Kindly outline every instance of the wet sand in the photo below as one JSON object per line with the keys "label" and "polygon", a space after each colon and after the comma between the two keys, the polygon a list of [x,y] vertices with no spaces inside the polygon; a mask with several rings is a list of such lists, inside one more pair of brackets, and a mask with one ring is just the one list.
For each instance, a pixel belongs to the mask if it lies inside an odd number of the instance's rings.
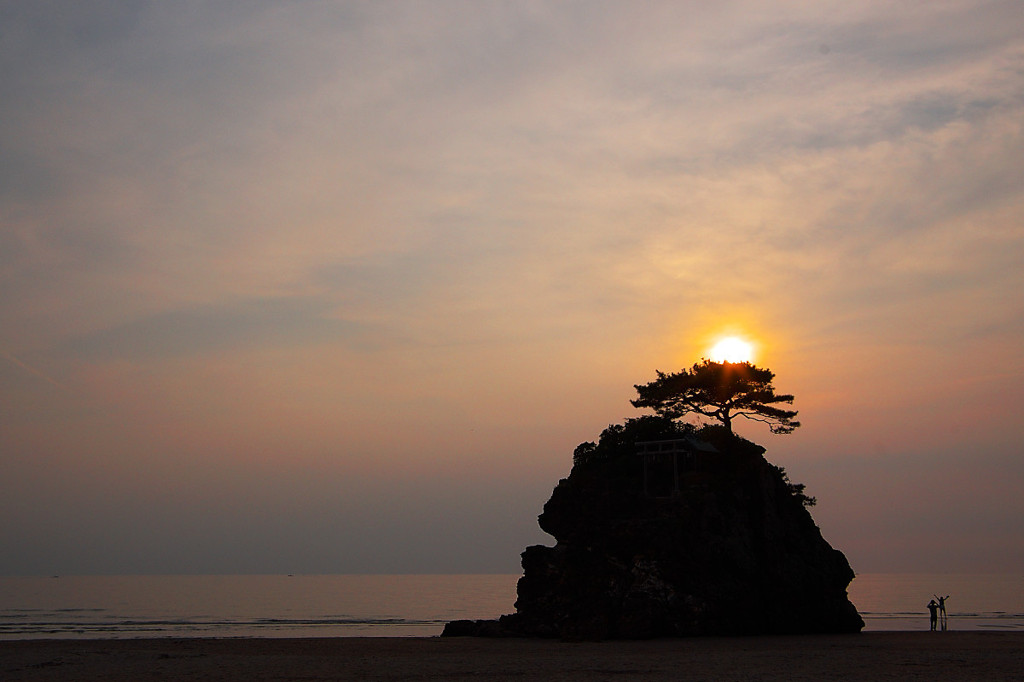
{"label": "wet sand", "polygon": [[221,681],[434,680],[714,680],[718,681],[813,680],[973,680],[1024,680],[1024,632],[971,632],[874,632],[855,635],[672,639],[620,642],[568,642],[522,639],[424,638],[61,640],[0,641],[0,679],[7,681],[102,681],[199,680]]}

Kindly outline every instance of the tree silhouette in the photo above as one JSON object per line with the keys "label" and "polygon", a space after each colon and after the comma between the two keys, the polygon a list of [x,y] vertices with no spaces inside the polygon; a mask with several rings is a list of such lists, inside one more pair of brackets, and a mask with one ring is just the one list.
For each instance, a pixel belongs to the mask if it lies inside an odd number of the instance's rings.
{"label": "tree silhouette", "polygon": [[679,419],[692,412],[719,420],[731,435],[733,418],[739,416],[766,423],[774,434],[789,434],[801,424],[794,420],[798,412],[774,407],[779,403],[792,404],[794,396],[777,394],[772,384],[775,374],[771,371],[748,363],[715,362],[705,359],[700,363],[695,363],[691,369],[669,374],[657,371],[658,379],[645,385],[635,385],[640,398],[630,401],[636,407],[650,407],[658,414],[671,419]]}

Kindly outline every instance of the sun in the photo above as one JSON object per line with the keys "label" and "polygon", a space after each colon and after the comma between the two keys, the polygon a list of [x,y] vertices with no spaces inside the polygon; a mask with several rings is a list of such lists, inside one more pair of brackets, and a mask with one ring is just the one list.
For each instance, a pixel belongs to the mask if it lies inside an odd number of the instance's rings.
{"label": "sun", "polygon": [[720,339],[710,351],[710,359],[716,362],[728,362],[733,363],[750,362],[753,358],[753,348],[752,344],[738,337],[731,336]]}

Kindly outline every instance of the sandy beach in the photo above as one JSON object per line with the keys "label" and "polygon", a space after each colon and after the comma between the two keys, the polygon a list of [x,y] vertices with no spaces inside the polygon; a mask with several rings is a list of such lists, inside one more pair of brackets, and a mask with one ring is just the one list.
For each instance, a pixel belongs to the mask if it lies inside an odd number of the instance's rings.
{"label": "sandy beach", "polygon": [[1024,633],[978,632],[890,632],[832,636],[667,639],[623,642],[568,642],[518,639],[434,638],[234,639],[37,640],[0,642],[0,678],[6,681],[96,681],[201,680],[221,681],[266,680],[381,680],[414,679],[540,680],[555,679],[602,680],[944,680],[1019,680],[1024,678]]}

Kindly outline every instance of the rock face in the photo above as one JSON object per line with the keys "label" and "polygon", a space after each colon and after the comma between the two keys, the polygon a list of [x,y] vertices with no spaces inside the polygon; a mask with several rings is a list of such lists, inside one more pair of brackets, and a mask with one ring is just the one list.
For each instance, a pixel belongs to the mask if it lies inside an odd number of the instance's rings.
{"label": "rock face", "polygon": [[[789,483],[783,471],[764,460],[764,448],[711,427],[700,430],[647,416],[605,430],[599,444],[586,443],[577,448],[571,475],[559,482],[539,519],[541,528],[558,540],[554,547],[531,546],[521,555],[524,574],[519,582],[515,613],[493,621],[458,621],[447,625],[444,635],[536,636],[578,639],[641,638],[665,636],[859,632],[864,624],[845,592],[854,575],[845,557],[824,540],[805,506],[802,487]],[[699,438],[716,449],[675,460],[673,455],[645,458],[637,454],[637,441]]]}

